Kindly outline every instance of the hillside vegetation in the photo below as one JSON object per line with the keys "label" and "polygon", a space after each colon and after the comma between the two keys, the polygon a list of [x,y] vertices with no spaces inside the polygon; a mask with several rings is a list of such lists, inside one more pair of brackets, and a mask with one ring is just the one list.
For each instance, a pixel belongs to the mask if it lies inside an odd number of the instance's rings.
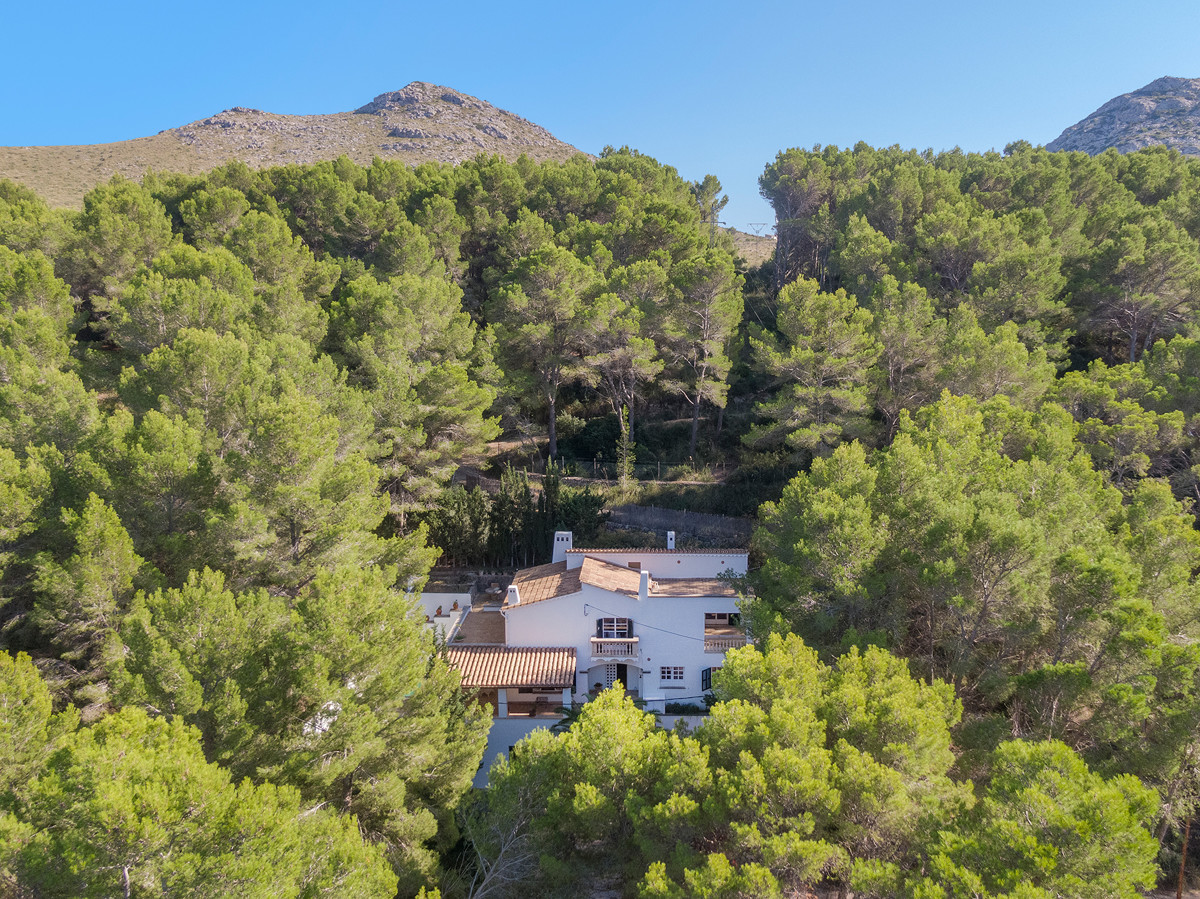
{"label": "hillside vegetation", "polygon": [[[628,149],[547,162],[479,155],[457,165],[350,159],[259,169],[233,162],[204,173],[115,178],[89,191],[79,212],[55,210],[27,188],[0,181],[0,758],[0,875],[16,889],[49,896],[173,893],[290,895],[576,895],[603,882],[642,896],[787,895],[824,888],[880,897],[1134,896],[1179,859],[1180,834],[1200,794],[1195,762],[1200,709],[1200,543],[1195,516],[1200,464],[1200,162],[1160,149],[1092,157],[1012,145],[1005,154],[922,153],[864,146],[782,151],[760,181],[780,220],[775,260],[751,269],[719,228],[720,182],[683,180],[673,168]],[[623,500],[663,487],[637,484],[638,461],[702,476],[716,462],[732,471],[724,483],[688,486],[687,502],[758,517],[744,611],[758,645],[732,654],[714,680],[712,713],[696,733],[663,733],[616,690],[587,705],[567,732],[524,742],[483,797],[469,793],[489,713],[465,702],[411,600],[436,558],[511,567],[541,562],[555,527],[597,528],[604,495],[559,480],[603,456],[622,466]],[[491,468],[501,484],[494,496],[449,485],[460,465]],[[554,463],[538,491],[520,468]]]}

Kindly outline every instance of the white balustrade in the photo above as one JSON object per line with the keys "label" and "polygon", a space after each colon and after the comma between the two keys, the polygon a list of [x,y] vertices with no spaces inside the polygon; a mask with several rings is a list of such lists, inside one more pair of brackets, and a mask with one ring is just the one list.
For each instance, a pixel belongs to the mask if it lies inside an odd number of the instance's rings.
{"label": "white balustrade", "polygon": [[637,659],[639,654],[639,637],[606,638],[591,637],[591,654],[593,659],[606,658]]}
{"label": "white balustrade", "polygon": [[744,634],[733,635],[705,636],[704,641],[704,652],[709,653],[722,653],[746,645],[749,641],[748,637]]}

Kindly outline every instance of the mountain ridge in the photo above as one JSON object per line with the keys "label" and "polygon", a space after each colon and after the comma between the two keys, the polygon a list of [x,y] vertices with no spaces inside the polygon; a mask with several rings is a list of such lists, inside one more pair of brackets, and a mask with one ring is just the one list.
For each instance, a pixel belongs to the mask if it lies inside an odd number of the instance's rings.
{"label": "mountain ridge", "polygon": [[1046,145],[1047,150],[1080,150],[1094,155],[1112,147],[1123,153],[1157,145],[1167,146],[1188,155],[1200,155],[1200,80],[1165,75],[1137,90],[1114,97],[1088,116],[1066,129],[1053,141]]}
{"label": "mountain ridge", "polygon": [[459,163],[480,153],[497,154],[513,160],[522,153],[538,161],[565,159],[583,151],[555,138],[546,128],[480,99],[444,86],[415,81],[396,91],[386,92],[354,110],[332,114],[290,115],[237,106],[187,124],[163,130],[154,135],[106,144],[29,147],[0,147],[0,175],[31,187],[56,206],[78,206],[87,190],[117,174],[139,180],[148,169],[198,174],[237,158],[254,168],[296,163],[305,164],[345,156],[365,165],[375,156],[417,164],[424,162]]}

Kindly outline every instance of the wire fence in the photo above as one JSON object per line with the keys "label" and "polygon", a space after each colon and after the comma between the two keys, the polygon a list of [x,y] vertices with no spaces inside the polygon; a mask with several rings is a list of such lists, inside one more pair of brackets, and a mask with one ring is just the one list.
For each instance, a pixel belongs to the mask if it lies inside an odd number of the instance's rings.
{"label": "wire fence", "polygon": [[750,540],[753,521],[714,514],[627,504],[611,508],[610,525],[654,531],[674,530],[680,537],[689,536],[701,539],[726,539],[743,544]]}
{"label": "wire fence", "polygon": [[[661,481],[679,483],[715,483],[724,479],[732,469],[726,462],[719,462],[709,465],[674,464],[659,461],[655,462],[634,462],[629,464],[629,472],[636,481]],[[598,480],[615,481],[620,478],[621,468],[619,460],[600,456],[590,458],[563,456],[555,457],[554,462],[562,468],[565,476],[586,478]],[[544,471],[545,463],[532,466],[532,472],[539,473]]]}

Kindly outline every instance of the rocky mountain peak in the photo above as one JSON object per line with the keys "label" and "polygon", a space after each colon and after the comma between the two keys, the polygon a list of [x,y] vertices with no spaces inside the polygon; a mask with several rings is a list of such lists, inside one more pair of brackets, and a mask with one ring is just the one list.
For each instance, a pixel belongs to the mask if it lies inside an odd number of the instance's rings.
{"label": "rocky mountain peak", "polygon": [[432,107],[442,104],[450,104],[460,108],[481,110],[494,109],[491,105],[474,97],[449,88],[425,82],[415,81],[401,89],[378,95],[369,103],[355,110],[359,114],[386,115],[389,111],[411,112],[413,107],[423,106]]}
{"label": "rocky mountain peak", "polygon": [[1068,128],[1046,147],[1050,150],[1080,150],[1094,155],[1112,146],[1121,152],[1128,152],[1154,145],[1164,145],[1190,155],[1200,155],[1200,80],[1168,76],[1159,78],[1138,90],[1115,97],[1084,119]]}
{"label": "rocky mountain peak", "polygon": [[332,160],[344,155],[365,166],[376,157],[416,165],[427,162],[456,164],[481,154],[497,154],[512,160],[523,154],[537,161],[567,159],[581,151],[559,140],[541,126],[470,95],[440,85],[416,81],[399,90],[384,93],[355,111],[306,115],[282,114],[236,106],[189,124],[163,130],[155,135],[110,144],[78,147],[0,148],[0,174],[40,191],[56,205],[78,205],[86,191],[116,173],[138,180],[148,168],[197,174],[236,159],[256,168]]}

